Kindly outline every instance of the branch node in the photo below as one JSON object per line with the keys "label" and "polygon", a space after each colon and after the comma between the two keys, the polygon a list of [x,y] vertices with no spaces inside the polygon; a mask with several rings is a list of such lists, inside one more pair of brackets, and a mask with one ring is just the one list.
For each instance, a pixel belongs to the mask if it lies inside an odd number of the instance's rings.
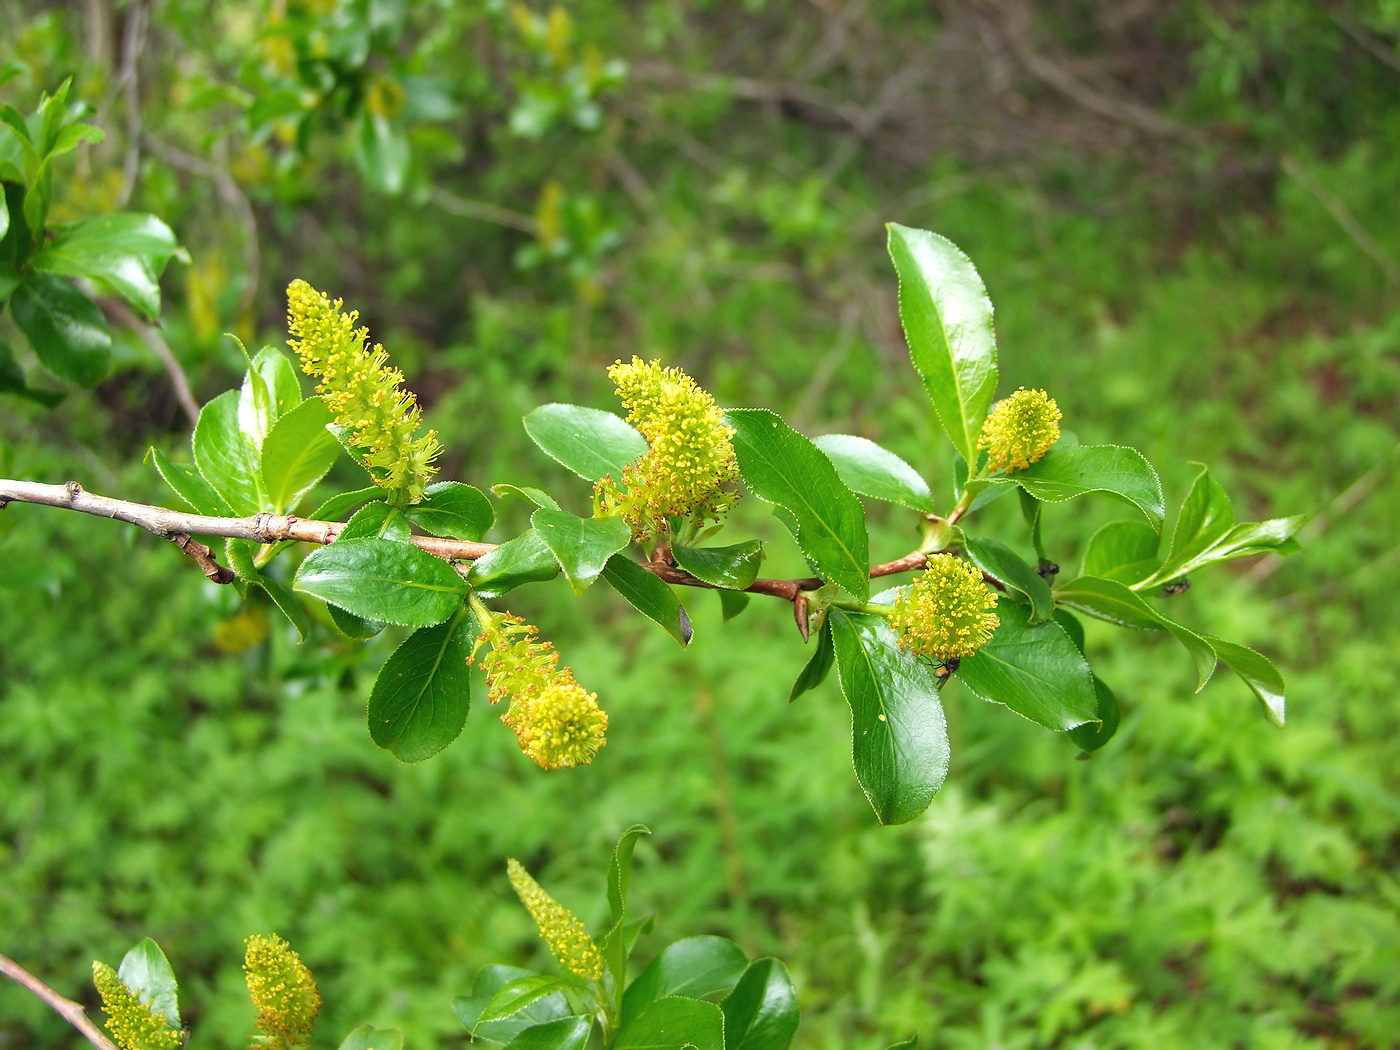
{"label": "branch node", "polygon": [[81,484],[73,480],[69,480],[64,487],[70,506],[83,492]]}
{"label": "branch node", "polygon": [[192,539],[189,535],[182,533],[171,533],[166,537],[199,565],[204,574],[214,583],[224,585],[231,583],[236,577],[236,573],[230,568],[218,563],[211,548]]}

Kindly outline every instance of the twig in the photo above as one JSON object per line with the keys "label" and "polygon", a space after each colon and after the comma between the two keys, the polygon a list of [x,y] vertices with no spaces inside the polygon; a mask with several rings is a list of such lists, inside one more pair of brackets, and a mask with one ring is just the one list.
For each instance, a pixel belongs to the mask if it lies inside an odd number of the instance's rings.
{"label": "twig", "polygon": [[223,585],[231,583],[237,576],[233,570],[218,563],[211,548],[194,540],[186,534],[174,533],[167,537],[176,547],[189,556],[199,565],[204,573],[212,582]]}
{"label": "twig", "polygon": [[21,966],[5,956],[0,954],[0,972],[10,977],[41,999],[75,1028],[94,1046],[102,1050],[119,1050],[87,1016],[83,1005],[66,998]]}
{"label": "twig", "polygon": [[1396,72],[1400,72],[1400,60],[1394,52],[1394,48],[1359,25],[1334,4],[1324,4],[1332,20],[1348,35],[1374,57]]}
{"label": "twig", "polygon": [[126,103],[126,151],[123,164],[123,188],[119,203],[125,208],[135,190],[140,160],[142,115],[140,105],[139,63],[146,41],[147,15],[145,5],[137,0],[128,10],[123,45],[123,57],[119,86],[124,88]]}
{"label": "twig", "polygon": [[162,362],[171,381],[176,397],[192,428],[197,424],[200,410],[187,376],[179,362],[157,330],[140,319],[121,301],[110,298],[99,299],[99,305],[111,319],[137,333]]}
{"label": "twig", "polygon": [[462,198],[436,185],[430,190],[429,199],[440,208],[454,215],[493,223],[534,235],[538,234],[538,221],[532,216],[490,203]]}
{"label": "twig", "polygon": [[1385,251],[1360,222],[1346,204],[1319,181],[1292,154],[1286,153],[1280,159],[1281,168],[1324,208],[1337,224],[1352,240],[1381,270],[1390,285],[1400,284],[1400,267]]}

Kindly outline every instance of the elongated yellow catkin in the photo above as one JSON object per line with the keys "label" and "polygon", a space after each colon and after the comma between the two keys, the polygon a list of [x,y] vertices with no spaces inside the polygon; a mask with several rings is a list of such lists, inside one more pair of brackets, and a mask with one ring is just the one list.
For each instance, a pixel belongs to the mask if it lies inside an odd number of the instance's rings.
{"label": "elongated yellow catkin", "polygon": [[600,951],[583,924],[573,913],[550,896],[517,860],[508,859],[508,873],[512,886],[532,917],[543,939],[562,967],[589,980],[602,980],[604,965]]}
{"label": "elongated yellow catkin", "polygon": [[250,997],[257,1011],[256,1025],[260,1032],[251,1046],[260,1050],[303,1050],[310,1045],[310,1039],[321,1004],[319,992],[308,968],[286,941],[275,935],[254,935],[246,939],[245,971]]}
{"label": "elongated yellow catkin", "polygon": [[165,1017],[143,1002],[120,978],[116,972],[108,965],[95,961],[92,968],[94,983],[100,995],[107,1018],[106,1027],[114,1042],[123,1050],[173,1050],[182,1044],[182,1031],[171,1026]]}

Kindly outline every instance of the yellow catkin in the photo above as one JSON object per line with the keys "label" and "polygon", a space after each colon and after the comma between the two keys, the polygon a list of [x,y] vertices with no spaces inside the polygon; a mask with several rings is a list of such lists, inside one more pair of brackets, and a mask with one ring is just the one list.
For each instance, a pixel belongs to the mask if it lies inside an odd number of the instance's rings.
{"label": "yellow catkin", "polygon": [[310,971],[286,941],[275,935],[254,935],[246,939],[245,971],[250,997],[257,1011],[256,1025],[260,1033],[250,1046],[256,1050],[301,1050],[310,1046],[311,1033],[321,1006],[321,998]]}
{"label": "yellow catkin", "polygon": [[548,895],[520,863],[512,858],[508,860],[508,875],[513,888],[529,912],[542,937],[562,967],[581,977],[596,981],[603,979],[604,965],[600,951],[583,924],[573,913]]}
{"label": "yellow catkin", "polygon": [[649,451],[624,469],[619,483],[608,477],[599,482],[594,492],[604,509],[623,516],[639,542],[666,530],[668,517],[688,518],[696,522],[719,517],[734,503],[736,495],[722,487],[739,477],[732,443],[733,429],[723,422],[723,413],[712,396],[679,369],[662,367],[659,361],[644,362],[635,356],[630,363],[615,362],[608,371],[628,412],[628,419],[647,439]]}
{"label": "yellow catkin", "polygon": [[425,485],[437,470],[433,463],[442,450],[434,430],[417,436],[422,417],[413,394],[403,389],[403,373],[390,365],[382,345],[368,346],[368,329],[356,326],[358,312],[343,313],[341,300],[332,301],[301,279],[288,286],[288,341],[301,360],[303,371],[321,378],[316,391],[325,399],[354,453],[379,487],[403,492],[410,503],[423,499]]}
{"label": "yellow catkin", "polygon": [[170,1025],[167,1019],[149,1006],[121,980],[117,973],[108,965],[94,961],[92,969],[94,983],[100,995],[107,1018],[106,1027],[113,1040],[121,1050],[173,1050],[182,1044],[183,1034],[181,1030]]}
{"label": "yellow catkin", "polygon": [[1061,413],[1055,401],[1043,390],[1021,388],[994,406],[983,426],[977,447],[988,450],[988,469],[1007,471],[1025,469],[1042,458],[1059,439]]}
{"label": "yellow catkin", "polygon": [[493,704],[509,699],[510,703],[501,721],[513,730],[522,752],[544,769],[562,769],[590,763],[605,742],[609,716],[597,704],[596,696],[576,683],[571,669],[558,667],[558,653],[550,642],[537,639],[537,628],[510,614],[494,614],[485,623],[478,643],[486,647],[479,663],[487,675],[488,697]]}
{"label": "yellow catkin", "polygon": [[890,618],[902,647],[918,655],[948,661],[972,655],[989,641],[1000,622],[993,610],[997,604],[997,597],[985,583],[979,569],[950,554],[936,554],[929,557],[927,569],[903,591]]}

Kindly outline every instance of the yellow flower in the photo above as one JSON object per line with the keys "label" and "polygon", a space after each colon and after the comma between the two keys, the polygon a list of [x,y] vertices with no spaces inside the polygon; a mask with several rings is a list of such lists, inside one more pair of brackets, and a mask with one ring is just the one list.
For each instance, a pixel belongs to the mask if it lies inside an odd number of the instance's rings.
{"label": "yellow flower", "polygon": [[948,661],[972,655],[989,641],[1000,622],[993,610],[997,604],[997,597],[984,582],[979,570],[951,554],[936,554],[929,557],[927,569],[901,594],[890,617],[902,647],[918,655]]}
{"label": "yellow flower", "polygon": [[407,502],[421,501],[427,482],[437,470],[433,463],[442,450],[434,430],[415,437],[422,420],[414,395],[402,388],[403,372],[390,366],[382,344],[367,348],[368,329],[355,327],[358,312],[342,313],[342,300],[332,301],[301,279],[288,286],[288,315],[289,345],[299,354],[304,372],[321,377],[317,390],[327,402],[355,455],[379,487],[402,492]]}
{"label": "yellow flower", "polygon": [[643,362],[635,356],[629,365],[618,360],[608,371],[628,412],[628,418],[646,438],[650,450],[623,470],[619,485],[610,476],[599,481],[594,494],[604,509],[625,518],[638,541],[666,531],[670,517],[690,518],[697,523],[720,516],[735,502],[736,494],[721,487],[739,477],[732,444],[733,429],[724,423],[722,411],[711,396],[680,369],[662,367],[659,361]]}
{"label": "yellow flower", "polygon": [[1062,415],[1056,403],[1045,391],[1021,388],[994,406],[982,429],[977,447],[988,450],[988,469],[1008,471],[1027,468],[1042,458],[1060,437],[1059,421]]}
{"label": "yellow flower", "polygon": [[483,630],[478,643],[488,646],[479,664],[487,674],[488,696],[493,704],[509,698],[509,707],[501,721],[513,730],[523,753],[544,769],[562,769],[590,763],[605,742],[609,716],[596,703],[596,694],[585,691],[575,680],[571,669],[558,667],[558,653],[550,642],[536,640],[537,629],[513,615],[488,613],[482,617]]}
{"label": "yellow flower", "polygon": [[301,1050],[310,1045],[310,1036],[322,1003],[317,987],[308,968],[286,941],[275,935],[255,935],[246,939],[245,970],[250,997],[258,1013],[256,1024],[262,1034],[255,1037],[252,1046],[277,1050]]}
{"label": "yellow flower", "polygon": [[170,1025],[167,1019],[146,1003],[123,982],[115,971],[108,965],[95,961],[92,968],[94,983],[101,997],[107,1017],[106,1027],[115,1043],[123,1050],[173,1050],[183,1043],[183,1034],[181,1030]]}
{"label": "yellow flower", "polygon": [[576,975],[599,982],[605,973],[601,953],[582,922],[568,909],[549,896],[520,863],[508,858],[508,875],[513,888],[529,912],[543,939],[562,966]]}

